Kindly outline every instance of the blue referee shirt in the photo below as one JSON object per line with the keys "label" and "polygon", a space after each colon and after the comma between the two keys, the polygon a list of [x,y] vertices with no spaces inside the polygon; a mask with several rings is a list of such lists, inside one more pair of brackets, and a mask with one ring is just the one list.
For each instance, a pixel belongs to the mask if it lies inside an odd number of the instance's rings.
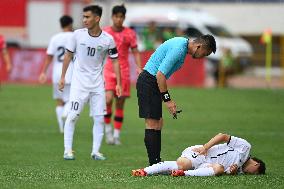
{"label": "blue referee shirt", "polygon": [[184,62],[184,60],[188,51],[188,44],[189,42],[187,38],[181,37],[175,37],[173,38],[168,40],[161,44],[151,56],[144,68],[144,70],[148,71],[150,74],[156,77],[157,72],[159,71],[163,73],[166,77],[168,79],[173,73],[179,69],[180,69]]}

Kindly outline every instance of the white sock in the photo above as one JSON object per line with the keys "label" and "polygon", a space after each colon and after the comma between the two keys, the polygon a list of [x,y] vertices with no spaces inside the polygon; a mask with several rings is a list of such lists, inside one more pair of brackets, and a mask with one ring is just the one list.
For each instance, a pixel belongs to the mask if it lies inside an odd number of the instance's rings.
{"label": "white sock", "polygon": [[206,167],[204,168],[200,168],[193,170],[189,170],[184,172],[185,174],[185,176],[213,176],[215,175],[214,171],[212,167]]}
{"label": "white sock", "polygon": [[120,130],[118,129],[114,129],[113,137],[115,138],[119,138],[120,134]]}
{"label": "white sock", "polygon": [[105,124],[105,133],[107,134],[111,134],[112,132],[112,125],[110,124]]}
{"label": "white sock", "polygon": [[67,116],[67,118],[65,122],[64,131],[64,144],[65,152],[73,151],[72,150],[73,138],[75,127],[76,120],[72,119],[72,115],[68,115],[70,116]]}
{"label": "white sock", "polygon": [[69,111],[70,111],[70,104],[68,100],[64,105],[62,116],[63,119],[66,119]]}
{"label": "white sock", "polygon": [[178,165],[177,165],[176,161],[163,161],[165,162],[161,162],[148,167],[144,168],[144,171],[149,175],[155,174],[158,173],[167,172],[172,170],[176,170],[178,169]]}
{"label": "white sock", "polygon": [[93,116],[94,123],[93,128],[93,141],[92,154],[98,153],[100,149],[100,148],[104,133],[104,116],[102,115],[95,115],[97,116]]}
{"label": "white sock", "polygon": [[63,133],[63,124],[64,124],[62,116],[64,108],[62,107],[64,106],[56,106],[56,114],[59,127],[60,132]]}

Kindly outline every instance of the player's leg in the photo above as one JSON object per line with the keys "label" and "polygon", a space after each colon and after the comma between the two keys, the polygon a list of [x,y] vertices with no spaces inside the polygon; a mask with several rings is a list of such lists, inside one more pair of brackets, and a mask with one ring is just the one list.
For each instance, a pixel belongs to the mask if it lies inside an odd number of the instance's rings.
{"label": "player's leg", "polygon": [[145,130],[144,143],[146,147],[149,161],[149,164],[152,165],[160,162],[161,160],[160,154],[161,150],[161,135],[162,123],[163,121],[161,117],[160,120],[150,119],[145,119],[146,128]]}
{"label": "player's leg", "polygon": [[95,93],[91,93],[90,102],[90,109],[92,109],[92,116],[94,121],[93,128],[93,143],[91,155],[94,160],[104,160],[106,159],[100,152],[101,143],[103,138],[104,132],[104,116],[106,113],[106,103],[105,92],[103,89],[99,92]]}
{"label": "player's leg", "polygon": [[190,170],[184,171],[184,176],[215,176],[220,175],[224,173],[224,167],[222,165],[218,164],[207,164],[203,166],[201,166],[198,168],[194,170]]}
{"label": "player's leg", "polygon": [[70,106],[71,106],[69,99],[70,97],[70,86],[71,88],[70,84],[65,84],[64,90],[63,91],[63,95],[64,107],[62,117],[64,121],[64,123],[67,117],[67,115],[71,108]]}
{"label": "player's leg", "polygon": [[119,97],[121,98],[116,98],[116,107],[114,121],[114,130],[113,134],[114,142],[115,145],[119,145],[121,144],[120,139],[120,132],[122,127],[124,116],[124,106],[126,97]]}
{"label": "player's leg", "polygon": [[55,107],[56,116],[59,128],[60,133],[63,133],[64,128],[63,130],[64,123],[62,117],[64,109],[64,103],[62,95],[62,92],[59,91],[58,88],[57,84],[53,83],[53,99],[57,100],[56,101],[56,109]]}
{"label": "player's leg", "polygon": [[79,117],[81,112],[83,109],[84,105],[87,100],[89,96],[89,92],[82,91],[77,89],[71,89],[70,96],[70,110],[68,114],[65,122],[64,131],[64,159],[74,159],[74,156],[72,152],[73,138],[75,127],[75,125]]}
{"label": "player's leg", "polygon": [[115,77],[113,72],[112,69],[108,69],[108,68],[107,64],[104,70],[104,74],[105,86],[106,96],[107,112],[105,116],[104,122],[105,122],[106,143],[109,144],[113,144],[113,132],[111,123],[112,109],[112,103],[115,95],[116,87],[116,77]]}
{"label": "player's leg", "polygon": [[114,96],[114,94],[113,90],[107,90],[106,93],[106,101],[107,111],[106,115],[104,115],[105,130],[106,138],[106,143],[109,144],[113,144],[113,137],[111,121],[112,111],[112,104]]}
{"label": "player's leg", "polygon": [[[160,94],[156,93],[158,94],[151,95],[150,100],[150,106],[149,105],[145,105],[146,109],[146,114],[148,114],[148,118],[145,118],[145,126],[146,126],[145,130],[145,134],[144,141],[147,151],[150,165],[158,163],[161,161],[160,152],[161,154],[161,131],[163,126],[162,111],[162,103],[161,99]],[[147,107],[150,107],[148,110],[147,111]]]}
{"label": "player's leg", "polygon": [[94,123],[93,128],[93,144],[92,148],[91,157],[95,160],[105,160],[106,158],[99,152],[101,145],[104,133],[104,116],[102,115],[94,115],[93,118]]}
{"label": "player's leg", "polygon": [[56,99],[56,115],[59,128],[60,133],[63,133],[64,131],[64,124],[63,117],[64,107],[64,103],[62,99]]}
{"label": "player's leg", "polygon": [[135,176],[144,176],[157,174],[161,173],[165,174],[169,174],[174,170],[178,170],[178,166],[176,161],[163,161],[165,162],[160,162],[156,164],[154,164],[143,169],[132,170],[132,175]]}
{"label": "player's leg", "polygon": [[136,89],[137,87],[137,93],[139,109],[139,118],[145,118],[145,126],[146,124],[144,142],[146,147],[149,160],[149,164],[152,165],[160,162],[161,160],[160,156],[161,146],[161,130],[163,125],[162,114],[162,103],[159,90],[157,83],[156,78],[147,72],[143,71],[139,76],[137,82]]}
{"label": "player's leg", "polygon": [[178,170],[172,171],[172,176],[211,176],[220,174],[220,172],[224,172],[224,168],[222,171],[222,167],[217,164],[212,164],[206,163],[206,160],[204,155],[199,155],[191,149],[197,148],[195,147],[200,147],[200,145],[195,145],[197,146],[192,146],[185,149],[182,153],[181,157],[177,159]]}
{"label": "player's leg", "polygon": [[114,121],[114,143],[115,145],[119,145],[120,143],[120,132],[123,124],[124,116],[124,109],[125,101],[127,97],[130,97],[130,79],[122,76],[122,81],[121,79],[122,85],[122,95],[120,98],[116,98],[116,106]]}

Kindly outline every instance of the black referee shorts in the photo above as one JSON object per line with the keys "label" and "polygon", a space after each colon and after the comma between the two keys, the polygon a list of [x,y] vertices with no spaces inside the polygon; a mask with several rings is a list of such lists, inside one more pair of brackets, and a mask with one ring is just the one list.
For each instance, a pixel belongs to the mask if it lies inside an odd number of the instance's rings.
{"label": "black referee shorts", "polygon": [[156,78],[156,77],[152,75],[148,72],[144,70],[138,77],[136,85],[138,101],[139,111],[139,117],[142,118],[149,118],[159,120],[162,116],[162,101]]}

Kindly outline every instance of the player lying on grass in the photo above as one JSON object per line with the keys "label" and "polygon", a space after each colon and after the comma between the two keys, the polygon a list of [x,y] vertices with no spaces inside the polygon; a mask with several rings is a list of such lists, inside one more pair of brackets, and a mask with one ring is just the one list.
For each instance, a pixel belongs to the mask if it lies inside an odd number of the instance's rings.
{"label": "player lying on grass", "polygon": [[[175,161],[166,161],[158,163],[143,169],[132,170],[132,176],[145,176],[162,173],[168,173],[174,176],[212,176],[226,174],[234,175],[243,173],[248,174],[265,174],[265,164],[263,161],[256,158],[250,158],[250,152],[251,146],[246,140],[236,137],[225,134],[220,133],[213,137],[210,141],[203,145],[199,145],[191,146],[187,148],[183,151],[181,156]],[[227,143],[219,144],[223,142]]]}

